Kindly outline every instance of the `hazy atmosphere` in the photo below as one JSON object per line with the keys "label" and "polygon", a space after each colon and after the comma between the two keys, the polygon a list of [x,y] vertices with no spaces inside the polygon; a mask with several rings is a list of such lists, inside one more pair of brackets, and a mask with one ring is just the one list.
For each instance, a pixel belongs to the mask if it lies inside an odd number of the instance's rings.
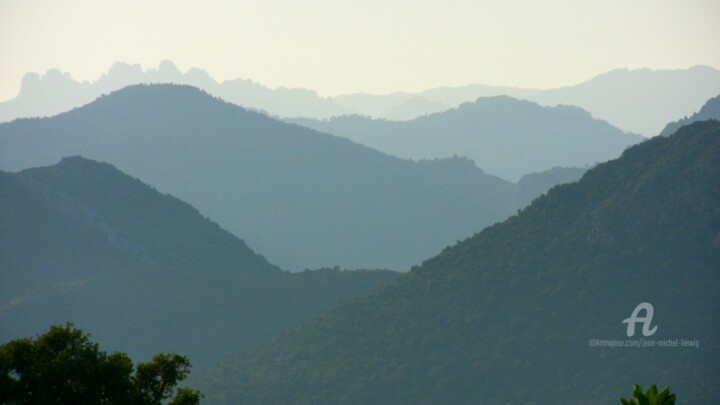
{"label": "hazy atmosphere", "polygon": [[0,101],[17,96],[23,74],[55,68],[71,73],[76,80],[94,81],[117,61],[156,67],[162,59],[172,59],[183,72],[193,66],[205,69],[217,80],[248,78],[273,88],[280,86],[309,88],[326,97],[355,92],[388,93],[395,91],[419,91],[434,87],[477,83],[543,89],[575,84],[615,68],[680,69],[702,64],[720,68],[720,2],[713,0],[666,1],[646,0],[539,1],[395,0],[390,1],[266,0],[213,0],[201,2],[177,1],[2,0],[0,4]]}
{"label": "hazy atmosphere", "polygon": [[634,405],[716,404],[720,389],[720,1],[604,0],[441,0],[413,1],[250,0],[168,1],[0,0],[0,283],[0,404],[275,405],[529,404]]}

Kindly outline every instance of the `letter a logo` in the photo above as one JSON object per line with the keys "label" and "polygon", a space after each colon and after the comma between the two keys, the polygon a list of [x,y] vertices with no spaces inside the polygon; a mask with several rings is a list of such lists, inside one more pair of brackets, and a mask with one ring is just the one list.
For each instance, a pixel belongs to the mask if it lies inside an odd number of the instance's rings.
{"label": "letter a logo", "polygon": [[[643,323],[643,327],[642,332],[645,337],[650,336],[655,333],[657,329],[657,325],[650,329],[650,325],[652,321],[654,310],[653,305],[647,302],[643,302],[636,306],[630,317],[622,321],[622,323],[627,323],[627,336],[630,337],[634,335],[635,331],[635,324],[639,322]],[[639,317],[638,315],[641,310],[645,310],[646,312],[645,316]]]}

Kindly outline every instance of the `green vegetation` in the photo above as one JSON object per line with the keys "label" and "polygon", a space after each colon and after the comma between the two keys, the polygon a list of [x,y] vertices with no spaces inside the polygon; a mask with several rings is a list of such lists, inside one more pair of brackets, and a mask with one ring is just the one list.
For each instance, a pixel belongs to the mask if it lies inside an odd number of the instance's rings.
{"label": "green vegetation", "polygon": [[330,269],[290,273],[281,270],[256,253],[242,241],[202,216],[196,209],[171,196],[162,194],[111,166],[74,156],[50,167],[31,169],[17,173],[0,173],[0,342],[36,334],[47,326],[71,321],[83,329],[93,331],[93,335],[104,346],[125,352],[134,358],[148,358],[154,353],[167,350],[187,354],[198,367],[211,364],[229,352],[248,349],[258,341],[274,336],[342,301],[347,301],[397,277],[398,273],[383,270],[345,271]]}
{"label": "green vegetation", "polygon": [[91,342],[89,336],[69,323],[63,326],[53,326],[45,333],[34,339],[17,339],[0,346],[0,403],[10,405],[53,404],[74,404],[78,405],[115,404],[159,405],[170,398],[169,405],[199,405],[201,395],[199,391],[185,387],[177,389],[177,385],[188,376],[191,365],[187,357],[172,353],[155,354],[151,361],[138,364],[134,371],[132,361],[126,354],[118,352],[110,354],[99,350],[98,344]]}
{"label": "green vegetation", "polygon": [[[512,217],[448,248],[401,277],[390,271],[343,271],[336,267],[290,274],[269,263],[241,240],[203,217],[195,208],[121,173],[113,167],[75,156],[53,166],[0,175],[0,342],[32,334],[45,325],[72,320],[107,346],[145,359],[161,349],[190,355],[196,364],[208,364],[229,352],[239,352],[197,378],[197,384],[213,403],[395,404],[400,403],[548,403],[548,399],[569,398],[580,404],[610,403],[627,381],[669,382],[688,403],[710,403],[720,395],[720,312],[720,123],[699,121],[668,138],[658,137],[626,150],[620,159],[595,166],[576,183],[555,188]],[[232,107],[186,86],[138,86],[101,99],[87,107],[49,120],[21,120],[0,126],[0,139],[27,146],[31,154],[62,153],[66,133],[79,135],[71,140],[109,158],[118,158],[147,177],[208,203],[203,212],[226,212],[240,234],[247,219],[263,226],[271,215],[281,226],[263,228],[269,232],[292,232],[314,247],[265,239],[316,260],[328,261],[340,240],[356,257],[396,258],[413,249],[394,241],[409,235],[421,242],[448,240],[444,222],[475,230],[507,213],[514,199],[531,200],[536,186],[579,175],[581,170],[556,170],[525,178],[522,194],[506,182],[483,174],[466,158],[405,163],[330,137]],[[90,394],[96,402],[117,391],[124,401],[197,403],[197,391],[174,388],[190,367],[182,356],[161,355],[136,368],[121,355],[105,355],[78,331],[80,354],[69,358],[87,362],[89,367],[51,367],[39,374],[11,368],[33,360],[33,340],[13,340],[1,392],[38,394],[47,388],[24,389],[25,377],[63,388],[69,371],[96,370],[83,384],[68,384],[70,403]],[[639,302],[651,302],[655,307],[656,340],[691,339],[702,344],[642,349],[589,347],[593,339],[627,340],[622,322]],[[112,382],[98,388],[93,382],[105,372]],[[359,218],[372,206],[384,215]],[[232,180],[205,188],[216,179]],[[311,187],[297,179],[313,179]],[[131,386],[122,381],[126,369]],[[237,160],[254,167],[234,166]]]}
{"label": "green vegetation", "polygon": [[[612,403],[628,381],[656,381],[673,387],[686,403],[714,403],[720,395],[720,334],[719,325],[720,279],[720,123],[702,122],[686,127],[670,138],[654,138],[625,151],[621,158],[590,169],[579,182],[555,188],[513,217],[447,249],[392,283],[331,311],[228,361],[198,379],[198,385],[214,403],[234,404],[301,403],[324,404],[475,403],[547,404],[565,397],[578,404]],[[589,339],[628,340],[623,322],[640,301],[654,304],[656,332],[651,339],[699,339],[700,348],[589,348]]]}
{"label": "green vegetation", "polygon": [[647,391],[643,392],[642,388],[638,385],[635,385],[631,399],[621,398],[620,400],[623,405],[674,405],[676,400],[676,394],[670,394],[669,386],[666,386],[662,391],[658,392],[657,386],[653,384],[649,387]]}

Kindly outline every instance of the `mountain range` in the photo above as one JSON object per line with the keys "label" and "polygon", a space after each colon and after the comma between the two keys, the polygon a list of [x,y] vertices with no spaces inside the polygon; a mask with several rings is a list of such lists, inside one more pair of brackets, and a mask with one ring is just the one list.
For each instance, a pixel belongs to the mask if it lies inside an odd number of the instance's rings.
{"label": "mountain range", "polygon": [[720,71],[710,67],[700,66],[680,70],[618,69],[597,76],[579,84],[555,89],[542,90],[473,84],[457,87],[441,87],[415,93],[398,92],[385,95],[355,94],[322,97],[312,90],[283,87],[272,89],[247,79],[237,79],[218,82],[201,69],[193,68],[184,73],[180,72],[171,61],[165,60],[155,69],[143,70],[140,65],[131,65],[118,62],[95,82],[77,82],[67,73],[52,68],[44,74],[28,73],[23,79],[18,97],[0,103],[0,122],[10,121],[16,118],[51,116],[88,103],[103,94],[118,90],[129,85],[144,83],[170,83],[193,85],[223,99],[250,109],[261,110],[278,117],[326,119],[335,116],[355,114],[392,120],[404,120],[457,107],[462,103],[474,101],[478,98],[502,95],[533,101],[549,106],[561,104],[578,106],[588,111],[596,118],[604,120],[624,130],[648,136],[655,136],[666,123],[697,111],[705,100],[720,93]]}
{"label": "mountain range", "polygon": [[[526,99],[540,92],[539,90],[499,86],[494,86],[478,84],[470,84],[464,86],[435,88],[417,93],[397,92],[385,95],[358,93],[336,96],[331,99],[347,110],[352,111],[356,114],[378,119],[397,120],[407,120],[457,107],[462,103],[474,101],[481,97],[490,97],[504,95],[517,98]],[[304,116],[304,118],[326,118],[320,117]]]}
{"label": "mountain range", "polygon": [[[624,131],[597,117],[650,129],[661,116],[670,115],[714,89],[717,71],[701,66],[682,71],[616,70],[574,87],[544,91],[473,86],[377,96],[358,94],[325,99],[306,89],[270,89],[243,79],[219,83],[197,68],[183,74],[167,60],[156,71],[120,64],[97,82],[79,84],[58,70],[26,78],[21,96],[0,107],[55,109],[70,99],[83,105],[48,118],[20,118],[0,124],[0,342],[32,335],[70,320],[109,350],[120,350],[142,361],[157,351],[187,354],[197,367],[191,385],[201,389],[208,404],[337,404],[466,403],[543,404],[564,401],[580,404],[613,403],[634,384],[668,386],[686,403],[713,403],[720,393],[720,310],[720,113],[720,97],[710,98],[698,112],[671,123],[652,140]],[[321,112],[336,118],[275,118],[267,107]],[[249,109],[218,97],[223,90],[256,104]],[[130,80],[185,82],[213,90],[175,84],[123,85]],[[375,117],[347,114],[371,107]],[[592,110],[557,104],[566,99]],[[639,307],[645,308],[646,324],[636,317]],[[98,88],[111,93],[95,99]]]}
{"label": "mountain range", "polygon": [[[465,157],[415,162],[392,157],[344,139],[287,123],[230,104],[192,87],[172,85],[137,85],[114,92],[87,105],[50,118],[17,120],[0,125],[0,170],[11,171],[54,164],[64,157],[76,155],[109,163],[161,191],[176,196],[245,241],[283,269],[298,271],[323,267],[408,269],[446,246],[510,215],[544,191],[525,182],[517,185],[484,173]],[[554,171],[532,177],[545,185],[564,178]]]}
{"label": "mountain range", "polygon": [[626,147],[646,139],[639,135],[625,133],[603,121],[593,119],[590,114],[580,108],[567,106],[543,107],[535,103],[503,96],[496,96],[465,103],[456,108],[407,121],[388,121],[359,116],[343,116],[327,120],[297,119],[287,121],[343,137],[398,157],[418,160],[459,156],[465,156],[474,161],[476,165],[489,173],[511,181],[516,181],[525,174],[547,170],[555,166],[582,167],[617,157]]}
{"label": "mountain range", "polygon": [[694,113],[689,117],[685,117],[677,121],[667,124],[659,136],[669,136],[682,127],[698,121],[713,120],[720,120],[720,95],[707,101],[699,111]]}
{"label": "mountain range", "polygon": [[120,350],[142,360],[155,353],[173,351],[188,355],[195,366],[208,366],[227,353],[248,349],[260,340],[279,334],[299,322],[396,278],[398,273],[387,271],[345,271],[326,269],[293,273],[282,271],[249,248],[245,243],[202,216],[192,207],[169,195],[162,194],[111,166],[79,157],[70,157],[53,166],[25,170],[18,173],[0,173],[0,342],[44,332],[48,325],[70,322],[87,331],[108,350]]}
{"label": "mountain range", "polygon": [[304,116],[308,115],[326,117],[351,113],[328,99],[321,98],[314,92],[309,90],[284,88],[272,89],[247,79],[236,79],[219,82],[210,77],[204,70],[193,68],[184,73],[180,72],[172,62],[165,60],[155,69],[143,70],[140,65],[133,65],[117,62],[95,82],[77,82],[67,73],[54,69],[48,70],[45,74],[29,73],[23,78],[19,95],[13,99],[0,103],[0,122],[10,121],[16,118],[52,116],[89,103],[104,94],[110,93],[135,84],[168,83],[191,85],[236,104],[282,116]]}
{"label": "mountain range", "polygon": [[[720,251],[720,123],[711,121],[687,125],[668,138],[658,137],[627,149],[620,158],[591,168],[578,182],[553,188],[518,214],[451,247],[391,283],[332,310],[242,354],[227,359],[197,381],[211,404],[237,403],[250,404],[286,403],[291,404],[503,403],[541,404],[567,402],[578,404],[612,403],[633,384],[669,386],[684,403],[713,403],[720,393],[719,311]],[[628,317],[647,302],[655,312],[641,312],[652,324],[629,329]],[[629,346],[634,343],[653,341],[655,347]]]}
{"label": "mountain range", "polygon": [[696,66],[683,70],[617,69],[598,76],[581,84],[544,91],[529,98],[543,105],[574,105],[591,112],[595,118],[606,120],[619,128],[651,137],[657,135],[669,121],[675,120],[695,112],[710,98],[720,94],[720,71],[707,66]]}

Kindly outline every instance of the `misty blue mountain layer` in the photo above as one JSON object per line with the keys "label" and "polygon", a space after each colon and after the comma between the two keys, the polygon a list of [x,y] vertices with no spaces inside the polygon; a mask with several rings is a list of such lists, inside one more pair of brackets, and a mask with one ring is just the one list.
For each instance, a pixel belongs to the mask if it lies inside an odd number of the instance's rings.
{"label": "misty blue mountain layer", "polygon": [[[397,280],[247,351],[225,360],[196,380],[210,404],[446,404],[613,404],[634,384],[667,386],[686,404],[712,404],[720,394],[720,312],[717,305],[720,291],[720,123],[706,120],[682,128],[669,138],[657,137],[627,149],[619,159],[604,163],[588,171],[579,182],[556,187],[511,218],[454,245]],[[641,302],[653,304],[652,333],[641,332],[641,322],[631,334],[625,321]],[[629,341],[656,346],[617,347]]]}
{"label": "misty blue mountain layer", "polygon": [[248,349],[260,340],[275,336],[306,319],[396,278],[398,273],[383,271],[325,269],[295,273],[283,271],[249,248],[245,243],[202,216],[191,206],[169,195],[162,194],[111,166],[79,157],[70,157],[53,166],[0,174],[0,342],[32,336],[45,331],[49,325],[71,322],[91,334],[105,349],[123,351],[138,359],[147,359],[154,353],[172,351],[189,356],[193,364],[199,367],[211,364],[229,353]]}
{"label": "misty blue mountain layer", "polygon": [[669,123],[666,126],[660,134],[660,136],[670,136],[680,128],[694,122],[708,120],[720,120],[720,96],[713,97],[705,103],[700,110],[694,113],[689,117],[685,117],[677,121]]}
{"label": "misty blue mountain layer", "polygon": [[684,70],[617,69],[600,75],[590,80],[577,85],[547,90],[528,98],[543,105],[574,105],[591,112],[594,118],[606,120],[617,127],[649,137],[657,135],[669,121],[673,121],[698,111],[708,99],[720,94],[720,71],[708,66],[696,66]]}
{"label": "misty blue mountain layer", "polygon": [[180,72],[171,61],[164,60],[157,69],[142,70],[141,66],[117,62],[95,82],[77,82],[67,73],[52,69],[43,74],[29,73],[24,77],[19,95],[15,98],[0,103],[0,122],[10,121],[16,118],[52,116],[86,104],[103,94],[118,90],[129,85],[144,83],[170,83],[192,85],[223,99],[250,109],[261,110],[278,117],[326,119],[335,116],[356,114],[391,120],[407,120],[457,107],[462,103],[471,102],[479,98],[503,95],[535,101],[543,105],[575,105],[589,111],[595,118],[605,120],[622,129],[648,136],[655,136],[667,122],[679,119],[698,110],[704,101],[720,92],[720,72],[710,67],[698,66],[682,70],[617,69],[590,79],[580,84],[554,89],[543,90],[473,84],[455,87],[440,87],[416,93],[402,92],[380,95],[356,93],[331,97],[321,97],[313,90],[281,87],[272,89],[248,79],[217,81],[202,69],[192,68],[184,73]]}
{"label": "misty blue mountain layer", "polygon": [[[202,213],[238,236],[282,268],[292,270],[338,266],[346,268],[383,268],[406,270],[455,241],[505,218],[535,198],[514,184],[484,173],[468,159],[460,158],[415,162],[398,159],[341,138],[279,121],[232,105],[191,87],[171,85],[139,85],[115,92],[90,104],[51,118],[18,120],[0,125],[0,170],[12,171],[57,163],[62,157],[76,155],[107,162],[162,191],[170,193],[198,208]],[[554,178],[556,173],[548,173],[544,178]]]}
{"label": "misty blue mountain layer", "polygon": [[345,116],[324,120],[296,119],[288,121],[321,131],[344,137],[395,156],[412,159],[426,159],[467,156],[487,172],[515,182],[525,174],[547,170],[556,166],[583,167],[617,157],[627,147],[644,139],[638,135],[625,133],[604,121],[593,119],[589,113],[576,107],[543,107],[537,104],[504,96],[477,99],[471,103],[464,103],[458,108],[406,121],[390,121],[358,116]]}
{"label": "misty blue mountain layer", "polygon": [[0,122],[9,121],[16,118],[52,116],[89,103],[98,97],[130,85],[145,83],[166,83],[183,84],[201,88],[214,95],[247,108],[266,111],[276,115],[293,117],[298,116],[329,117],[353,112],[338,105],[331,100],[319,97],[314,91],[303,89],[294,89],[284,88],[272,89],[247,79],[236,79],[219,82],[212,78],[204,70],[193,68],[184,73],[180,72],[171,61],[165,60],[155,69],[143,70],[139,64],[131,65],[119,62],[115,64],[95,82],[77,82],[67,73],[52,69],[41,75],[29,72],[23,79],[20,92],[16,98],[0,103]]}

